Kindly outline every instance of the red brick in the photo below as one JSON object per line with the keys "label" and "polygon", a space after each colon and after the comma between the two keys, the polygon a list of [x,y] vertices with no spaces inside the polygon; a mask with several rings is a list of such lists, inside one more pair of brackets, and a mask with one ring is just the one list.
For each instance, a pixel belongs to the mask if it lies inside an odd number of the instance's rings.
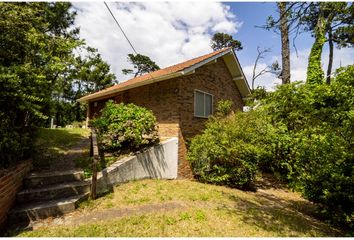
{"label": "red brick", "polygon": [[178,176],[181,178],[192,178],[192,174],[191,169],[186,157],[187,151],[186,141],[188,141],[197,134],[201,133],[205,126],[206,120],[205,118],[194,117],[194,91],[197,89],[214,95],[213,108],[215,111],[218,101],[226,99],[233,101],[233,111],[241,110],[244,105],[241,95],[223,59],[219,59],[214,63],[208,64],[196,69],[195,73],[139,87],[131,89],[108,96],[104,99],[98,100],[95,107],[93,102],[89,102],[90,114],[90,118],[95,117],[104,106],[106,101],[111,99],[117,102],[132,103],[152,110],[158,121],[160,137],[178,137],[179,141],[178,159]]}
{"label": "red brick", "polygon": [[6,218],[8,210],[9,210],[15,201],[17,192],[20,188],[21,187],[23,178],[31,168],[31,163],[30,161],[26,161],[8,170],[8,174],[0,178],[0,230],[3,225],[4,225]]}

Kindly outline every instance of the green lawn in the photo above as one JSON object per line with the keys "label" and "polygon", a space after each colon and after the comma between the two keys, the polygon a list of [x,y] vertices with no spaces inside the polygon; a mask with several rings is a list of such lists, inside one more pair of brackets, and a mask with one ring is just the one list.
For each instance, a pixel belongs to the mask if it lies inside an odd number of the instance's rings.
{"label": "green lawn", "polygon": [[[294,236],[300,237],[315,236],[340,236],[344,234],[338,230],[316,219],[313,205],[299,196],[299,195],[284,188],[275,189],[266,187],[256,192],[248,192],[221,186],[210,185],[188,180],[144,180],[130,182],[114,188],[114,192],[94,201],[89,201],[82,203],[79,209],[71,215],[66,225],[49,224],[35,229],[34,231],[22,232],[17,236],[24,237],[147,237],[155,236],[169,237],[194,236],[198,237],[207,236],[259,237]],[[114,211],[119,213],[114,217]]]}

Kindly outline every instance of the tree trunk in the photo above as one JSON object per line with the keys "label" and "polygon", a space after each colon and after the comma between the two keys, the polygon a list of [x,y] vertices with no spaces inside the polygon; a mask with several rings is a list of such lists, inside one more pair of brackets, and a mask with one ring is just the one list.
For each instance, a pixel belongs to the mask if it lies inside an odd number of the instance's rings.
{"label": "tree trunk", "polygon": [[322,11],[320,8],[320,13],[316,24],[315,31],[315,42],[313,43],[309,57],[309,61],[307,71],[307,77],[306,82],[312,84],[320,84],[323,82],[324,76],[324,72],[321,66],[321,58],[323,47],[325,43],[326,40],[325,35],[325,26],[326,26]]}
{"label": "tree trunk", "polygon": [[290,83],[290,58],[289,37],[289,32],[288,19],[286,11],[286,8],[287,2],[280,2],[279,1],[278,6],[280,13],[280,23],[281,41],[282,51],[281,49],[282,57],[282,75],[281,73],[282,84],[286,84]]}
{"label": "tree trunk", "polygon": [[[76,114],[76,121],[80,121],[81,117],[80,119],[80,103],[78,102],[76,102],[76,108],[75,106]],[[75,98],[77,99],[82,96],[82,85],[80,81],[82,80],[79,80],[78,83],[78,89],[76,93],[76,97]]]}
{"label": "tree trunk", "polygon": [[333,61],[333,35],[331,27],[328,32],[329,51],[329,59],[327,71],[326,83],[329,84],[331,83],[331,77]]}
{"label": "tree trunk", "polygon": [[252,83],[252,90],[254,90],[255,75],[256,67],[257,67],[257,63],[259,58],[259,53],[258,56],[256,60],[253,68]]}

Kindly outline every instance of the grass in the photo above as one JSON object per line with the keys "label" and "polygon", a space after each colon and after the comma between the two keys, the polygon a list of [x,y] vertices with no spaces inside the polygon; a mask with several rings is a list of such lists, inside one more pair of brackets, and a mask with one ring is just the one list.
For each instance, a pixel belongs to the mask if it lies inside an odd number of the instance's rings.
{"label": "grass", "polygon": [[51,162],[59,159],[73,146],[81,139],[85,137],[88,137],[90,133],[89,129],[78,128],[74,128],[70,129],[69,128],[55,129],[39,128],[37,139],[35,143],[35,150],[33,158],[33,163],[35,168],[38,169],[46,168]]}
{"label": "grass", "polygon": [[[19,233],[19,237],[150,237],[182,237],[211,237],[215,236],[252,237],[275,237],[279,236],[286,237],[315,237],[340,236],[344,233],[316,219],[314,205],[303,199],[299,195],[284,188],[275,189],[266,187],[256,192],[248,192],[221,186],[210,185],[188,180],[144,180],[135,181],[115,187],[113,192],[99,199],[82,203],[77,211],[71,215],[68,225],[58,225],[52,224],[45,227],[40,227],[35,230]],[[119,214],[113,215],[116,210]],[[95,222],[94,218],[101,219]],[[167,206],[176,206],[172,208]]]}

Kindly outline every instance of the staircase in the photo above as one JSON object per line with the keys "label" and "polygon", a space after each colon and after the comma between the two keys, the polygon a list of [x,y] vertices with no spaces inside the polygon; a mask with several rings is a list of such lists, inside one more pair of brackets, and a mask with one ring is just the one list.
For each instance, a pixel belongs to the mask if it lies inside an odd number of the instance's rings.
{"label": "staircase", "polygon": [[34,221],[45,218],[59,216],[72,211],[76,208],[78,202],[88,197],[90,190],[90,181],[83,180],[84,176],[82,171],[69,170],[71,171],[53,172],[44,172],[40,173],[33,172],[24,179],[23,186],[23,190],[17,193],[16,198],[16,206],[8,213],[8,222],[9,226],[29,226],[32,221]]}

